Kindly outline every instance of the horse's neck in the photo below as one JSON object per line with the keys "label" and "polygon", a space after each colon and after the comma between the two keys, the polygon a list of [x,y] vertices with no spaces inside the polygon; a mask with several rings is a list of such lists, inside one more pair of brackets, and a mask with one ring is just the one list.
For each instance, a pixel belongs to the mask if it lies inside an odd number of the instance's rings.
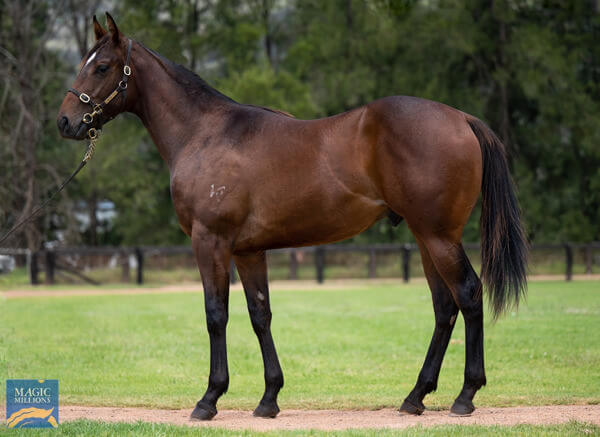
{"label": "horse's neck", "polygon": [[165,66],[153,55],[144,48],[136,44],[132,58],[134,65],[134,79],[138,92],[138,98],[131,111],[139,117],[149,132],[163,159],[171,170],[176,160],[179,151],[192,141],[202,141],[201,135],[208,135],[218,116],[229,103],[226,99],[209,92],[209,87],[203,96],[202,90],[194,91],[194,95],[190,96],[182,86],[176,82]]}

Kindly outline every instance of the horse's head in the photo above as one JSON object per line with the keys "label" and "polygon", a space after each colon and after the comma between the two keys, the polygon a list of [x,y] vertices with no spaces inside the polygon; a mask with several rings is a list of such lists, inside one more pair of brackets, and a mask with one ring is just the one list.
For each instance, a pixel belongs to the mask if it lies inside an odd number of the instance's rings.
{"label": "horse's head", "polygon": [[127,101],[132,101],[135,91],[128,80],[131,74],[131,69],[129,57],[131,49],[131,40],[123,36],[118,29],[112,17],[107,13],[107,19],[108,31],[101,26],[94,15],[93,22],[96,43],[82,60],[79,73],[73,84],[72,88],[67,93],[59,110],[57,121],[58,129],[63,137],[81,140],[85,138],[89,130],[92,135],[95,129],[101,128],[103,124],[109,121],[127,108]]}

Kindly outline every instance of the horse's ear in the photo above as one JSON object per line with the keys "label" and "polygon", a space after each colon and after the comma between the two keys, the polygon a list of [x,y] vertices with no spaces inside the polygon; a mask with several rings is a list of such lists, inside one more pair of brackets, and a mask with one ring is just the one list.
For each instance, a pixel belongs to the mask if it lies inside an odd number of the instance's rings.
{"label": "horse's ear", "polygon": [[96,16],[94,14],[93,18],[93,22],[94,30],[96,41],[100,40],[106,33],[107,32],[101,25],[97,20]]}
{"label": "horse's ear", "polygon": [[121,35],[119,30],[114,20],[111,15],[107,12],[106,13],[107,23],[108,29],[111,34],[113,40],[115,44],[119,43],[119,42]]}

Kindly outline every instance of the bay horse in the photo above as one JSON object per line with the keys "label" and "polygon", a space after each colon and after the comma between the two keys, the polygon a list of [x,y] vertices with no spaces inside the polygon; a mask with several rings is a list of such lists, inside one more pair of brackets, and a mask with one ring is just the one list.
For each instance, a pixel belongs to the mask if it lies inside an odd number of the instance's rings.
{"label": "bay horse", "polygon": [[229,381],[226,345],[230,260],[235,262],[243,285],[252,325],[258,338],[264,364],[265,392],[253,415],[274,418],[278,413],[277,397],[284,381],[270,328],[271,319],[265,250],[323,244],[350,238],[387,216],[396,224],[404,219],[417,240],[433,302],[436,327],[416,384],[399,409],[402,414],[422,414],[424,396],[436,389],[440,369],[459,309],[465,321],[466,359],[463,388],[451,408],[451,414],[468,415],[474,411],[473,396],[486,382],[484,365],[482,284],[461,245],[462,231],[481,192],[482,275],[495,317],[519,300],[525,291],[527,246],[503,144],[480,119],[440,103],[406,96],[387,97],[338,115],[316,120],[300,120],[278,111],[236,102],[212,88],[199,77],[122,34],[108,13],[106,31],[94,17],[95,45],[83,59],[78,75],[60,107],[57,123],[63,137],[81,140],[123,111],[136,114],[148,130],[170,172],[171,197],[182,229],[191,238],[203,285],[207,328],[210,339],[210,370],[206,392],[191,414],[191,419],[208,420],[217,414],[216,402],[227,389]]}

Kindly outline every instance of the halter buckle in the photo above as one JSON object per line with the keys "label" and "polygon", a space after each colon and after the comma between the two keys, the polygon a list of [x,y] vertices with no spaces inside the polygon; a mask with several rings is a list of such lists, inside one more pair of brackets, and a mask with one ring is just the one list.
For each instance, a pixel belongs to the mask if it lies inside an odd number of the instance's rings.
{"label": "halter buckle", "polygon": [[131,74],[131,70],[130,66],[126,65],[123,68],[123,72],[126,76],[130,76]]}
{"label": "halter buckle", "polygon": [[82,101],[84,103],[89,103],[90,101],[90,96],[85,93],[81,93],[79,96],[80,101]]}
{"label": "halter buckle", "polygon": [[90,113],[85,113],[83,116],[82,121],[87,124],[88,124],[92,123],[93,119],[93,115]]}
{"label": "halter buckle", "polygon": [[102,113],[102,108],[100,104],[95,104],[93,107],[93,112],[98,115]]}

